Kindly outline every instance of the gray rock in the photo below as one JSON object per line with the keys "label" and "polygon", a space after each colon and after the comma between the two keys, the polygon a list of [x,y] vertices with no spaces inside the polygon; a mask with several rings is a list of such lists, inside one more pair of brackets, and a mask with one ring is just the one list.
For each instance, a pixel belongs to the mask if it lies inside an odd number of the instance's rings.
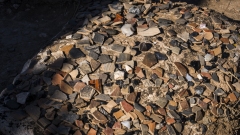
{"label": "gray rock", "polygon": [[169,135],[177,135],[174,129],[171,125],[166,125],[167,129]]}
{"label": "gray rock", "polygon": [[77,120],[79,117],[80,116],[74,113],[70,113],[66,114],[63,114],[61,118],[62,120],[71,124],[72,124],[76,121],[74,120]]}
{"label": "gray rock", "polygon": [[73,103],[74,103],[77,95],[77,92],[76,92],[72,94],[70,96],[69,94],[69,98],[68,102]]}
{"label": "gray rock", "polygon": [[167,111],[168,116],[175,119],[180,119],[180,117],[175,111],[171,110]]}
{"label": "gray rock", "polygon": [[179,25],[183,25],[187,23],[187,20],[186,20],[182,18],[178,19],[174,22]]}
{"label": "gray rock", "polygon": [[103,64],[105,63],[109,63],[113,61],[112,60],[109,56],[110,55],[103,54],[99,56],[99,62]]}
{"label": "gray rock", "polygon": [[117,52],[121,52],[119,53],[123,52],[123,51],[125,47],[121,45],[115,44],[114,43],[111,47],[111,49]]}
{"label": "gray rock", "polygon": [[179,133],[182,132],[183,127],[181,123],[174,123],[173,125],[174,127]]}
{"label": "gray rock", "polygon": [[65,101],[68,99],[66,94],[59,90],[55,90],[55,91],[51,97],[50,98],[52,99],[60,102]]}
{"label": "gray rock", "polygon": [[29,105],[25,107],[25,110],[30,117],[35,121],[37,121],[39,119],[40,115],[41,111],[40,113],[40,108],[34,105]]}
{"label": "gray rock", "polygon": [[33,68],[32,70],[33,74],[39,74],[46,70],[47,68],[47,67],[44,63],[38,62]]}
{"label": "gray rock", "polygon": [[116,62],[117,63],[122,63],[128,61],[132,60],[131,59],[131,55],[126,53],[121,53],[118,58]]}
{"label": "gray rock", "polygon": [[88,74],[92,72],[92,70],[90,66],[88,61],[85,60],[79,63],[79,67],[84,74]]}
{"label": "gray rock", "polygon": [[102,45],[104,41],[104,36],[96,32],[95,31],[92,35],[92,38],[94,42],[99,44]]}
{"label": "gray rock", "polygon": [[49,125],[52,123],[47,119],[44,117],[43,117],[39,119],[38,122],[44,129]]}
{"label": "gray rock", "polygon": [[167,99],[163,97],[159,97],[157,101],[156,100],[156,104],[162,108],[164,108],[168,102],[168,100]]}
{"label": "gray rock", "polygon": [[144,112],[146,109],[144,107],[137,103],[134,103],[134,108],[139,111],[142,112]]}
{"label": "gray rock", "polygon": [[73,47],[69,52],[70,57],[74,59],[79,59],[77,58],[85,57],[85,55],[79,48],[75,48]]}
{"label": "gray rock", "polygon": [[100,94],[96,96],[95,95],[95,100],[108,101],[112,100],[111,99],[109,95],[105,94]]}
{"label": "gray rock", "polygon": [[80,91],[80,97],[84,99],[89,100],[91,99],[96,90],[90,86],[88,85],[86,86],[81,90]]}
{"label": "gray rock", "polygon": [[71,127],[68,127],[60,125],[57,129],[57,133],[63,135],[69,135],[69,131],[71,130]]}
{"label": "gray rock", "polygon": [[17,101],[17,102],[21,104],[25,104],[26,101],[29,95],[29,92],[23,92],[16,95]]}
{"label": "gray rock", "polygon": [[98,54],[93,51],[90,51],[89,56],[93,58],[95,60],[97,60],[99,56]]}

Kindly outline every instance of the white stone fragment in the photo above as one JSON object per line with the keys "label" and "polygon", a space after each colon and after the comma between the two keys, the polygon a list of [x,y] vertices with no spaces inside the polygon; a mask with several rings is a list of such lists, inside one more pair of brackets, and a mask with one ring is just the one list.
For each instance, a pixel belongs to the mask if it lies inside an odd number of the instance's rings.
{"label": "white stone fragment", "polygon": [[114,72],[114,79],[117,80],[123,80],[124,78],[124,72],[122,71],[118,71]]}
{"label": "white stone fragment", "polygon": [[210,54],[206,54],[204,58],[205,61],[207,62],[211,61],[214,57],[214,56]]}
{"label": "white stone fragment", "polygon": [[133,33],[134,29],[131,24],[124,24],[121,29],[122,33],[127,36],[129,36],[133,35],[134,31]]}

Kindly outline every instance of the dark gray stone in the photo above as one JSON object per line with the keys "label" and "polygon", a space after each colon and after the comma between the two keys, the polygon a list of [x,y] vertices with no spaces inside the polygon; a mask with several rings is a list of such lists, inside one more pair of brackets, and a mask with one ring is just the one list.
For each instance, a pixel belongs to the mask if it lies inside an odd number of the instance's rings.
{"label": "dark gray stone", "polygon": [[104,36],[96,32],[95,31],[92,35],[92,38],[94,42],[102,45],[104,41]]}
{"label": "dark gray stone", "polygon": [[114,35],[118,34],[118,31],[113,29],[107,29],[105,30],[107,34],[108,33],[110,35]]}
{"label": "dark gray stone", "polygon": [[167,99],[163,97],[159,97],[157,101],[156,100],[156,104],[162,108],[164,108],[168,102],[168,100]]}
{"label": "dark gray stone", "polygon": [[221,82],[219,80],[219,76],[218,78],[217,73],[213,73],[212,75],[212,79],[217,82]]}
{"label": "dark gray stone", "polygon": [[144,107],[137,103],[134,103],[134,108],[139,111],[142,112],[144,112],[146,109]]}
{"label": "dark gray stone", "polygon": [[118,58],[116,62],[116,63],[120,63],[124,62],[132,60],[131,59],[131,54],[123,53],[121,53]]}
{"label": "dark gray stone", "polygon": [[81,38],[82,36],[82,35],[78,33],[74,33],[76,34],[73,34],[72,39],[76,40]]}
{"label": "dark gray stone", "polygon": [[90,51],[89,56],[93,58],[95,60],[97,60],[99,56],[98,54],[93,51]]}
{"label": "dark gray stone", "polygon": [[109,55],[103,54],[99,56],[99,59],[98,59],[101,64],[108,63],[112,62],[112,60]]}
{"label": "dark gray stone", "polygon": [[68,99],[66,94],[62,92],[59,90],[55,90],[55,91],[51,97],[51,99],[55,100],[60,102],[65,101]]}
{"label": "dark gray stone", "polygon": [[74,59],[79,59],[77,58],[85,57],[85,55],[79,48],[75,48],[73,47],[69,52],[70,57]]}
{"label": "dark gray stone", "polygon": [[187,20],[186,20],[182,18],[178,19],[174,22],[179,25],[183,25],[187,23]]}
{"label": "dark gray stone", "polygon": [[106,101],[110,101],[111,99],[109,95],[105,94],[100,94],[96,96],[95,95],[95,100]]}
{"label": "dark gray stone", "polygon": [[166,125],[168,133],[170,134],[168,135],[177,135],[174,129],[171,125]]}
{"label": "dark gray stone", "polygon": [[69,113],[67,114],[63,114],[62,116],[62,120],[71,124],[73,124],[75,121],[76,120],[79,118],[79,115],[73,113]]}
{"label": "dark gray stone", "polygon": [[115,44],[114,43],[111,47],[112,50],[119,52],[123,52],[123,51],[125,47],[121,45]]}
{"label": "dark gray stone", "polygon": [[38,122],[44,129],[49,125],[52,123],[47,119],[44,117],[43,117],[39,119]]}
{"label": "dark gray stone", "polygon": [[4,101],[6,106],[11,109],[15,109],[19,108],[20,104],[18,104],[16,100],[7,100],[5,101]]}
{"label": "dark gray stone", "polygon": [[94,90],[91,86],[88,85],[84,87],[80,92],[80,97],[84,99],[90,100],[95,92],[95,88]]}
{"label": "dark gray stone", "polygon": [[69,135],[69,130],[70,132],[71,127],[68,127],[60,125],[57,129],[57,133],[63,135]]}
{"label": "dark gray stone", "polygon": [[25,107],[25,110],[30,117],[35,121],[37,121],[39,119],[40,115],[41,111],[40,113],[40,108],[34,105],[29,105]]}

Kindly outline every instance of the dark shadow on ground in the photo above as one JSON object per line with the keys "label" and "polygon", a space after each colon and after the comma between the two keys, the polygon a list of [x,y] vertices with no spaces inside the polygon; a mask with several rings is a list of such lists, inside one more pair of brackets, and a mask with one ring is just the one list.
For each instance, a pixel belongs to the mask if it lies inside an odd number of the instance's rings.
{"label": "dark shadow on ground", "polygon": [[46,0],[40,1],[42,0],[36,1],[22,0],[15,1],[5,0],[5,2],[0,4],[0,54],[0,60],[1,64],[0,69],[0,91],[7,87],[7,85],[11,84],[13,79],[21,70],[25,62],[39,52],[41,48],[50,44],[51,44],[51,40],[58,32],[62,30],[63,26],[72,18],[76,10],[78,4],[71,0],[60,0],[56,3],[51,3]]}

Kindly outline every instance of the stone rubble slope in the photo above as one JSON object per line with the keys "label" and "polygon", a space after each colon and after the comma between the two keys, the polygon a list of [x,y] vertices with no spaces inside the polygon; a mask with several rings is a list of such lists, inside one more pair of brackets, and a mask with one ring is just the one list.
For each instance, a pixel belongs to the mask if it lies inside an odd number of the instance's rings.
{"label": "stone rubble slope", "polygon": [[[20,121],[30,116],[35,123],[44,130],[44,134],[79,135],[131,135],[144,135],[167,134],[171,135],[182,134],[207,134],[211,125],[221,119],[230,120],[239,119],[239,109],[240,78],[239,69],[239,27],[228,23],[230,19],[218,15],[213,11],[190,4],[184,3],[174,3],[169,0],[152,1],[148,0],[122,0],[118,2],[106,1],[96,2],[84,8],[76,16],[75,21],[80,27],[76,31],[72,31],[63,36],[52,45],[42,50],[33,58],[26,62],[20,74],[14,79],[13,83],[0,94],[2,103],[11,118]],[[232,131],[224,130],[229,134],[234,134],[233,127]]]}

